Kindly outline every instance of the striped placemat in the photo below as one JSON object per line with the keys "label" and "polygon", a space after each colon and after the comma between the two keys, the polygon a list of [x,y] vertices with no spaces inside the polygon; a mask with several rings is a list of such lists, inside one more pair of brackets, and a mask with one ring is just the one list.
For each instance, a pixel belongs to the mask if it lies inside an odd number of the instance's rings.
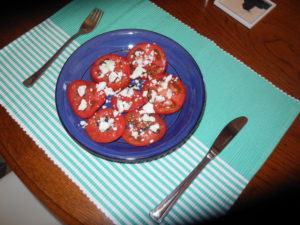
{"label": "striped placemat", "polygon": [[[150,2],[141,0],[123,1],[84,1],[78,0],[72,2],[45,21],[23,35],[0,51],[1,62],[0,67],[0,103],[24,130],[49,157],[84,192],[89,199],[116,224],[149,224],[153,223],[148,214],[162,199],[172,191],[201,160],[216,136],[227,122],[238,116],[245,115],[250,120],[246,126],[219,157],[208,165],[182,196],[166,218],[164,224],[184,224],[209,219],[226,213],[255,174],[265,161],[298,114],[300,107],[299,101],[283,93],[246,66],[225,52],[213,43]],[[190,52],[201,68],[207,89],[207,102],[204,114],[199,127],[187,142],[173,153],[154,161],[138,164],[127,164],[115,163],[101,159],[85,151],[70,138],[59,121],[55,105],[55,85],[61,69],[68,57],[80,46],[92,37],[107,31],[127,28],[140,28],[159,32],[175,40]],[[76,31],[85,17],[95,7],[103,9],[105,13],[100,25],[93,33],[80,37],[70,45],[46,72],[36,85],[29,89],[22,86],[22,81],[37,70]],[[260,129],[259,134],[253,131]],[[194,46],[199,46],[195,51]]]}

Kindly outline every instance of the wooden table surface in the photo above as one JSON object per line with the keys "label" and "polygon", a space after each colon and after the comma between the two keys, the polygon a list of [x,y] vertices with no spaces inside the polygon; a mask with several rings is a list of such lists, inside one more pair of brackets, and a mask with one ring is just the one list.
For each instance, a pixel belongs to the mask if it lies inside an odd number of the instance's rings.
{"label": "wooden table surface", "polygon": [[[215,42],[222,48],[246,64],[282,90],[295,98],[300,99],[300,0],[295,0],[284,1],[274,0],[277,4],[276,8],[259,23],[249,30],[213,5],[213,1],[197,0],[153,0],[156,4],[197,31]],[[0,153],[19,177],[26,185],[47,207],[68,224],[106,224],[110,222],[63,173],[59,168],[54,165],[8,114],[3,107],[0,107]],[[299,115],[266,162],[249,184],[233,207],[233,209],[240,209],[249,203],[256,202],[269,196],[281,195],[292,190],[295,184],[299,184],[300,176],[300,153],[299,149],[300,131],[300,120]],[[0,48],[2,48],[50,16],[70,1],[47,1],[37,5],[29,5],[27,1],[2,7],[1,11],[2,19],[0,27]],[[11,11],[16,12],[12,16]]]}

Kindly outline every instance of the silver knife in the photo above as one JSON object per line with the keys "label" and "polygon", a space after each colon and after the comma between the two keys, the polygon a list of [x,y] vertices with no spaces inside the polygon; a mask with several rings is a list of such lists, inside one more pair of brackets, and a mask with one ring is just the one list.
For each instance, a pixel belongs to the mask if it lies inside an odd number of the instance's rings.
{"label": "silver knife", "polygon": [[238,117],[227,124],[220,133],[207,153],[202,160],[197,166],[169,195],[158,205],[154,209],[150,211],[149,215],[156,223],[161,223],[166,216],[182,194],[207,164],[219,154],[235,136],[243,127],[247,123],[248,119],[245,117]]}

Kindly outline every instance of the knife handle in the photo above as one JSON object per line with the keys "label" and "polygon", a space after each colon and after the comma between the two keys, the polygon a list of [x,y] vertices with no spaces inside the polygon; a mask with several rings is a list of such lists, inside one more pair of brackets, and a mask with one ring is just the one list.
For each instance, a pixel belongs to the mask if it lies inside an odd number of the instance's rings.
{"label": "knife handle", "polygon": [[179,198],[188,187],[202,170],[211,160],[211,159],[215,157],[215,155],[207,154],[199,164],[193,170],[176,188],[158,205],[152,210],[151,210],[149,214],[150,216],[155,222],[160,223],[162,222]]}

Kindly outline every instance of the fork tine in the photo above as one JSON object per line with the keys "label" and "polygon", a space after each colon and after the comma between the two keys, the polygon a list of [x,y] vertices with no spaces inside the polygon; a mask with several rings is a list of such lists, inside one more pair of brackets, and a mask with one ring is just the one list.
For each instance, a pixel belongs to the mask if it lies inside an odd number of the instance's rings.
{"label": "fork tine", "polygon": [[95,25],[99,22],[103,15],[103,11],[102,11],[98,9],[97,8],[97,12],[96,12],[94,17],[93,18],[93,24]]}
{"label": "fork tine", "polygon": [[92,11],[91,19],[90,17],[91,21],[94,21],[97,16],[99,10],[96,8]]}
{"label": "fork tine", "polygon": [[103,15],[103,11],[98,9],[97,10],[97,15],[96,13],[95,23],[98,23],[100,19],[101,19]]}
{"label": "fork tine", "polygon": [[98,20],[97,19],[97,18],[99,14],[99,10],[97,9],[96,8],[92,17],[91,16],[91,20],[93,23]]}
{"label": "fork tine", "polygon": [[94,9],[93,10],[87,17],[86,20],[91,20],[94,16],[97,10],[96,8]]}

